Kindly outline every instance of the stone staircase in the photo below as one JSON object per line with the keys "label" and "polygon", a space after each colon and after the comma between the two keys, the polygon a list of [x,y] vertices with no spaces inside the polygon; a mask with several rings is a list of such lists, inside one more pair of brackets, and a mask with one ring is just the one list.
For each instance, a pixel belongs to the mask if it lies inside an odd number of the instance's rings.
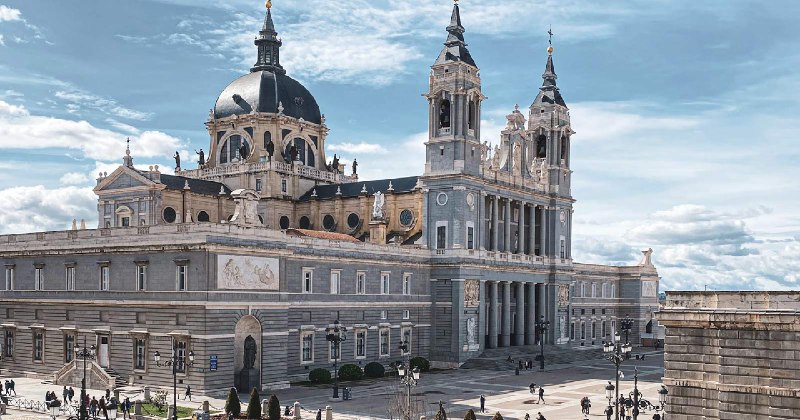
{"label": "stone staircase", "polygon": [[102,369],[110,376],[114,379],[114,385],[115,383],[114,389],[116,389],[124,387],[128,385],[126,381],[123,379],[121,377],[115,370],[109,367],[106,367]]}
{"label": "stone staircase", "polygon": [[[519,358],[524,361],[529,359],[534,362],[534,369],[538,369],[539,363],[537,359],[540,353],[540,346],[513,346],[493,349],[486,349],[480,356],[470,359],[459,368],[464,369],[506,371],[513,370],[517,367]],[[592,360],[598,360],[603,358],[602,347],[574,347],[566,348],[562,346],[546,345],[544,349],[546,366],[575,363]],[[506,361],[510,355],[513,362]]]}

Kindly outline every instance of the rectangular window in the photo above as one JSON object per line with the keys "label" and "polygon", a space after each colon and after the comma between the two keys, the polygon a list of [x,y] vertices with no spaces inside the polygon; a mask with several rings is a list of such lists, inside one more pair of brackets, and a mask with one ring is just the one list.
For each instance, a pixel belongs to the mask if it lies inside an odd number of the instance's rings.
{"label": "rectangular window", "polygon": [[607,298],[608,296],[608,285],[607,283],[603,283],[601,287],[601,297],[603,298]]}
{"label": "rectangular window", "polygon": [[594,298],[596,297],[597,287],[596,283],[592,283],[591,288],[591,297]]}
{"label": "rectangular window", "polygon": [[615,320],[612,320],[611,323],[611,329],[610,334],[612,338],[612,341],[614,341],[613,339],[615,336],[616,328],[616,324]]}
{"label": "rectangular window", "polygon": [[403,294],[406,295],[410,295],[411,293],[411,278],[412,274],[410,273],[404,273],[403,278]]}
{"label": "rectangular window", "polygon": [[607,335],[606,325],[606,321],[602,321],[601,324],[601,337],[605,338]]}
{"label": "rectangular window", "polygon": [[467,230],[467,249],[474,249],[474,227],[468,225]]}
{"label": "rectangular window", "polygon": [[308,268],[304,268],[302,272],[302,293],[312,293],[313,287],[312,289],[313,283],[313,269]]}
{"label": "rectangular window", "polygon": [[186,265],[178,265],[176,268],[176,287],[177,291],[187,291],[187,273],[188,273]]}
{"label": "rectangular window", "polygon": [[446,234],[447,227],[445,226],[437,226],[437,236],[436,249],[445,249],[447,241]]}
{"label": "rectangular window", "polygon": [[384,310],[380,311],[380,319],[383,320],[389,319],[388,318],[388,311]]}
{"label": "rectangular window", "polygon": [[560,258],[564,259],[565,257],[566,259],[566,243],[564,238],[562,237],[560,241]]}
{"label": "rectangular window", "polygon": [[307,332],[302,334],[301,343],[302,351],[301,358],[301,362],[313,362],[313,342],[314,334],[311,332]]}
{"label": "rectangular window", "polygon": [[176,371],[180,373],[186,373],[186,367],[185,363],[187,351],[187,341],[183,340],[178,340],[176,339],[173,343],[173,350],[175,353],[177,362],[175,366]]}
{"label": "rectangular window", "polygon": [[288,184],[287,179],[282,179],[281,182],[281,189],[282,193],[287,194],[288,192]]}
{"label": "rectangular window", "polygon": [[403,310],[403,319],[410,319],[410,310]]}
{"label": "rectangular window", "polygon": [[121,219],[121,223],[122,227],[129,227],[130,225],[130,217],[122,217]]}
{"label": "rectangular window", "polygon": [[134,369],[141,370],[146,370],[146,358],[147,360],[145,340],[142,338],[134,338]]}
{"label": "rectangular window", "polygon": [[411,328],[403,328],[401,332],[401,336],[403,341],[406,345],[406,350],[403,354],[408,354],[411,352],[412,340],[411,342],[412,336],[412,332]]}
{"label": "rectangular window", "polygon": [[6,329],[5,332],[3,353],[5,358],[12,358],[14,354],[14,331],[10,329]]}
{"label": "rectangular window", "polygon": [[340,347],[341,346],[337,347],[334,342],[330,341],[332,342],[328,342],[329,346],[329,361],[332,361],[340,359],[339,350],[340,352]]}
{"label": "rectangular window", "polygon": [[570,324],[570,339],[573,340],[575,339],[575,324],[574,322]]}
{"label": "rectangular window", "polygon": [[366,330],[360,330],[356,332],[355,358],[366,358]]}
{"label": "rectangular window", "polygon": [[389,289],[390,283],[389,284],[390,277],[390,273],[388,272],[381,272],[381,294],[389,294],[390,292],[390,287]]}
{"label": "rectangular window", "polygon": [[100,290],[105,291],[109,291],[110,280],[109,275],[110,277],[110,267],[106,265],[100,266]]}
{"label": "rectangular window", "polygon": [[615,285],[613,284],[611,284],[610,289],[610,296],[608,297],[614,298],[616,297],[615,292]]}
{"label": "rectangular window", "polygon": [[586,286],[585,282],[581,282],[580,287],[580,296],[582,297],[586,297]]}
{"label": "rectangular window", "polygon": [[40,330],[34,330],[33,335],[33,361],[43,361],[44,334],[44,332]]}
{"label": "rectangular window", "polygon": [[73,361],[74,357],[75,335],[69,333],[64,335],[64,362],[69,363]]}
{"label": "rectangular window", "polygon": [[75,289],[75,267],[66,267],[65,273],[66,283],[66,290],[70,291],[74,291]]}
{"label": "rectangular window", "polygon": [[366,273],[362,271],[360,271],[356,273],[356,293],[359,294],[365,294],[366,292]]}
{"label": "rectangular window", "polygon": [[390,341],[390,329],[381,329],[379,335],[379,356],[390,356],[390,347],[389,349]]}
{"label": "rectangular window", "polygon": [[255,181],[255,188],[256,192],[261,192],[262,190],[262,180],[259,178],[258,177]]}
{"label": "rectangular window", "polygon": [[580,326],[581,336],[581,340],[585,340],[586,338],[586,333],[585,326],[586,328],[585,322],[581,322]]}
{"label": "rectangular window", "polygon": [[591,335],[592,339],[596,339],[596,323],[594,320],[591,324],[592,332],[591,330]]}
{"label": "rectangular window", "polygon": [[330,289],[331,294],[339,294],[340,292],[340,281],[341,271],[339,270],[331,270],[331,291]]}
{"label": "rectangular window", "polygon": [[5,270],[5,289],[8,290],[14,290],[14,286],[15,268],[13,267],[7,266]]}
{"label": "rectangular window", "polygon": [[136,274],[136,291],[146,291],[147,269],[147,265],[137,265]]}
{"label": "rectangular window", "polygon": [[36,269],[35,267],[34,278],[34,290],[38,291],[43,290],[43,268],[37,267]]}

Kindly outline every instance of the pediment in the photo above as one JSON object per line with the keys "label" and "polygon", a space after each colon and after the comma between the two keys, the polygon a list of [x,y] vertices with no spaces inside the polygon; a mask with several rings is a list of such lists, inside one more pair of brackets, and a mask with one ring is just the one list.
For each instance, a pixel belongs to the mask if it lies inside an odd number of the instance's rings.
{"label": "pediment", "polygon": [[149,179],[134,169],[124,166],[119,166],[114,172],[103,179],[93,190],[97,193],[106,190],[114,190],[127,189],[141,187],[150,187],[157,184],[155,182]]}

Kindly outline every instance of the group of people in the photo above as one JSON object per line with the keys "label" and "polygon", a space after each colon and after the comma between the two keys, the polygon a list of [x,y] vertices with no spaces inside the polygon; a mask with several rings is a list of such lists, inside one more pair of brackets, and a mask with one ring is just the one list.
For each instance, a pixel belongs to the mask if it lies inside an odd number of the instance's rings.
{"label": "group of people", "polygon": [[[535,420],[545,420],[547,419],[543,416],[541,412],[538,412]],[[530,416],[527,412],[524,417],[525,420],[530,420]]]}
{"label": "group of people", "polygon": [[581,408],[581,412],[585,415],[585,417],[589,415],[591,404],[590,400],[588,396],[584,396],[580,401]]}
{"label": "group of people", "polygon": [[71,387],[64,386],[62,393],[63,400],[71,404],[74,397],[74,389],[70,386]]}
{"label": "group of people", "polygon": [[10,396],[12,392],[13,393],[15,397],[17,394],[15,390],[15,383],[13,379],[9,379],[11,380],[5,380],[3,384],[0,384],[0,394],[5,394],[3,395]]}
{"label": "group of people", "polygon": [[[525,360],[521,359],[517,360],[518,365],[517,369],[521,371],[524,370],[532,370],[533,368],[533,361],[529,358]],[[509,355],[506,360],[509,363],[513,363],[514,359]]]}
{"label": "group of people", "polygon": [[[544,391],[543,387],[539,386],[538,387],[538,399],[536,403],[539,404],[539,403],[546,404],[545,400],[544,399]],[[530,393],[536,395],[537,393],[537,384],[532,382],[529,386]]]}
{"label": "group of people", "polygon": [[[486,410],[485,403],[486,405],[486,396],[482,393],[479,398],[480,402],[480,412],[485,414]],[[537,405],[540,401],[544,404],[544,391],[542,387],[538,387],[538,392],[539,400],[537,401]],[[536,393],[537,384],[533,383],[529,386],[531,393]],[[539,411],[535,420],[547,420]],[[530,416],[527,412],[524,416],[525,420],[530,420]]]}

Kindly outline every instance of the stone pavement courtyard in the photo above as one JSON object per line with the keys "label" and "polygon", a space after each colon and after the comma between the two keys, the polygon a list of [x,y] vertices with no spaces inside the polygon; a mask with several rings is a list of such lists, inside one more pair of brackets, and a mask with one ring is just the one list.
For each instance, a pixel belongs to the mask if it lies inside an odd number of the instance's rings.
{"label": "stone pavement courtyard", "polygon": [[[604,359],[548,367],[544,370],[522,371],[517,377],[512,368],[508,371],[465,369],[423,373],[418,386],[412,389],[413,400],[420,413],[432,418],[441,399],[450,418],[463,418],[466,410],[473,407],[478,418],[489,419],[497,410],[507,419],[523,419],[528,412],[534,420],[539,411],[549,420],[583,419],[578,401],[587,395],[593,403],[589,418],[604,419],[603,411],[607,404],[605,397],[605,384],[614,378],[614,366]],[[303,418],[314,418],[312,412],[327,405],[333,406],[334,418],[350,419],[397,418],[397,413],[389,414],[390,402],[400,388],[396,378],[341,384],[352,388],[352,400],[330,402],[331,386],[298,386],[275,391],[283,406],[299,401],[304,409]],[[645,399],[657,404],[663,368],[663,352],[648,352],[645,360],[630,359],[621,366],[625,378],[620,380],[620,388],[625,395],[634,388],[634,365],[639,368],[639,388]],[[54,390],[61,397],[61,387],[30,379],[15,379],[20,397],[43,400],[45,391]],[[193,403],[180,401],[183,390],[179,388],[179,406],[198,408],[203,400],[209,400],[211,407],[221,409],[224,405],[224,396],[209,398],[196,395]],[[546,404],[536,404],[537,398],[529,392],[528,386],[532,382],[544,387]],[[480,394],[486,395],[486,414],[478,413]],[[10,414],[30,417],[30,413],[12,410]],[[142,396],[139,392],[120,393],[134,398]],[[653,413],[644,413],[639,419],[650,419]],[[94,390],[88,394],[100,396],[103,392]],[[240,399],[246,402],[249,396],[242,394]],[[261,398],[268,398],[269,393],[265,392]],[[401,391],[405,396],[405,387]]]}

